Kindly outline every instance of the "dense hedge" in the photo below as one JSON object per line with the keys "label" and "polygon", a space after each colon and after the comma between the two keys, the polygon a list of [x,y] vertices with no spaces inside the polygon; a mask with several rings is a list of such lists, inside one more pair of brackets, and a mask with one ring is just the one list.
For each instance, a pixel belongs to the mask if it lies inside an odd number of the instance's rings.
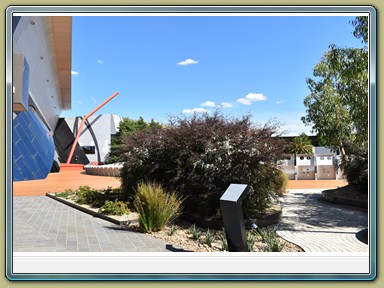
{"label": "dense hedge", "polygon": [[342,168],[347,180],[349,185],[354,185],[358,187],[362,191],[368,193],[368,153],[367,149],[360,147],[350,147],[347,155],[343,159],[341,168]]}
{"label": "dense hedge", "polygon": [[231,183],[249,184],[254,190],[248,200],[248,209],[254,209],[261,210],[269,206],[274,197],[280,192],[284,183],[282,175],[276,167],[276,160],[280,159],[287,143],[278,136],[280,126],[277,122],[270,121],[263,125],[254,126],[251,121],[251,117],[247,115],[240,118],[228,118],[217,112],[210,114],[194,115],[190,117],[172,117],[168,126],[149,129],[131,134],[124,139],[120,153],[125,156],[125,166],[121,177],[123,190],[126,197],[133,199],[138,182],[154,182],[162,184],[166,190],[175,191],[186,198],[183,210],[192,213],[196,213],[202,217],[210,217],[219,211],[219,198]]}

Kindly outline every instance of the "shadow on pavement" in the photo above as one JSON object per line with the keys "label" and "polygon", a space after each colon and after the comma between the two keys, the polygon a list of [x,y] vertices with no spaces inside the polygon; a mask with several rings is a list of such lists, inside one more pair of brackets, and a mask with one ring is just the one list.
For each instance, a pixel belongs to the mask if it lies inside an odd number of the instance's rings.
{"label": "shadow on pavement", "polygon": [[356,232],[356,237],[359,241],[363,242],[363,243],[368,245],[368,229],[364,229],[362,230],[357,233]]}
{"label": "shadow on pavement", "polygon": [[174,247],[174,246],[170,244],[166,244],[166,250],[168,250],[172,252],[194,252],[192,251],[183,249]]}

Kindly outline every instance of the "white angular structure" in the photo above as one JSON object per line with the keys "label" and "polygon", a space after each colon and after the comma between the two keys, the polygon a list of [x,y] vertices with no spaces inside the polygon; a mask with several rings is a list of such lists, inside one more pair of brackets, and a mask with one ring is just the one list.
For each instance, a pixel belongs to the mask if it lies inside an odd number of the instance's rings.
{"label": "white angular structure", "polygon": [[298,154],[296,156],[297,176],[297,180],[315,180],[315,165],[314,163],[315,159],[314,155],[308,154]]}
{"label": "white angular structure", "polygon": [[[109,155],[112,136],[118,132],[119,123],[124,119],[120,116],[115,114],[105,114],[103,115],[92,115],[87,121],[80,137],[78,143],[84,152],[90,163],[97,162],[105,162],[106,158]],[[63,118],[74,136],[76,135],[82,120],[82,117],[67,117]]]}
{"label": "white angular structure", "polygon": [[316,155],[316,161],[317,179],[320,180],[335,180],[336,178],[336,174],[335,159],[334,161],[335,155]]}

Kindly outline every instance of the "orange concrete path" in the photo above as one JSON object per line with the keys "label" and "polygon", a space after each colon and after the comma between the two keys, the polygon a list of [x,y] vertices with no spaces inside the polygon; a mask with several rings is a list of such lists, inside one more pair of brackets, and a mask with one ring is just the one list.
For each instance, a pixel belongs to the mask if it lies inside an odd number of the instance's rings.
{"label": "orange concrete path", "polygon": [[[70,188],[76,190],[79,186],[86,185],[96,189],[101,189],[110,187],[115,188],[120,187],[120,178],[91,175],[85,174],[85,171],[62,171],[58,173],[50,173],[46,179],[41,180],[21,181],[13,183],[13,196],[33,196],[44,195],[49,192],[62,192],[66,189]],[[333,188],[341,187],[347,185],[347,182],[343,180],[290,180],[287,189],[310,189]]]}
{"label": "orange concrete path", "polygon": [[120,187],[120,182],[119,178],[102,176],[90,175],[86,174],[85,171],[62,171],[58,173],[50,173],[46,179],[41,180],[19,181],[13,183],[13,196],[33,196],[44,195],[49,192],[62,192],[66,189],[70,188],[72,189],[76,189],[80,186],[88,185],[89,186],[96,189],[101,189],[110,187],[115,188]]}
{"label": "orange concrete path", "polygon": [[336,188],[344,186],[345,186],[349,183],[345,180],[289,180],[287,189],[313,189],[332,188]]}

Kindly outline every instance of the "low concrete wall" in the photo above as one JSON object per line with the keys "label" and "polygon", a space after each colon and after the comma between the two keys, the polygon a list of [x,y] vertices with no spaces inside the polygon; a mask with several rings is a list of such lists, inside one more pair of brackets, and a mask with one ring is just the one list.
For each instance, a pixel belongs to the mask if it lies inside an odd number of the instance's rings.
{"label": "low concrete wall", "polygon": [[120,176],[124,163],[115,163],[113,164],[99,165],[95,165],[89,164],[85,165],[84,168],[87,174],[103,176],[118,177]]}

